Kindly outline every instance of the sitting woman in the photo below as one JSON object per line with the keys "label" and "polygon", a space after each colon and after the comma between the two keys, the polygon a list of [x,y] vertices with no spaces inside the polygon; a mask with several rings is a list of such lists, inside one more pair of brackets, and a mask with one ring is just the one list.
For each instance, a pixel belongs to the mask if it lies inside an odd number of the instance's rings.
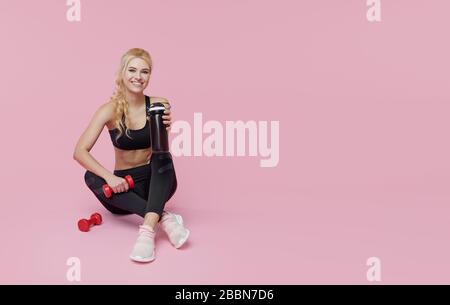
{"label": "sitting woman", "polygon": [[[142,93],[148,84],[152,68],[152,62],[149,53],[143,49],[135,48],[125,53],[121,59],[121,63],[116,80],[116,89],[110,101],[100,106],[94,115],[90,123],[77,142],[74,152],[74,159],[86,169],[85,178],[86,184],[106,209],[115,214],[137,214],[144,218],[143,224],[139,226],[138,237],[130,256],[133,261],[148,262],[155,259],[155,227],[160,222],[171,243],[177,248],[181,247],[189,237],[189,230],[184,227],[182,217],[164,210],[165,204],[175,193],[177,186],[177,181],[173,161],[170,152],[156,154],[152,154],[149,118],[147,114],[151,103],[159,102],[165,104],[163,123],[167,125],[166,129],[170,130],[171,119],[170,114],[170,105],[166,99],[157,97],[150,97]],[[106,125],[115,149],[115,169],[112,174],[89,153]],[[114,192],[111,196],[105,197],[102,187],[106,183]],[[125,177],[131,175],[134,182],[134,187],[130,189]]]}

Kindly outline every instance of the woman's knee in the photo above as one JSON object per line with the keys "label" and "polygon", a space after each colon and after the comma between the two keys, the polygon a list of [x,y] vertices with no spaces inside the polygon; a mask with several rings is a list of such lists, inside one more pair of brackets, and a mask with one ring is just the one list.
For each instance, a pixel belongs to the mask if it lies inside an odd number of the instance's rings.
{"label": "woman's knee", "polygon": [[102,191],[100,191],[101,187],[104,183],[104,179],[93,173],[87,170],[85,173],[84,177],[87,187],[92,191],[103,206],[109,211],[114,214],[123,215],[127,215],[132,214],[132,212],[122,209],[113,205],[110,199],[107,198]]}
{"label": "woman's knee", "polygon": [[88,169],[85,173],[84,178],[86,185],[91,189],[95,189],[99,187],[99,186],[103,184],[103,179],[92,172],[91,173]]}
{"label": "woman's knee", "polygon": [[174,171],[174,166],[171,154],[168,152],[164,152],[166,153],[153,153],[151,157],[151,165],[152,171],[156,174],[163,174],[169,171],[169,172]]}
{"label": "woman's knee", "polygon": [[152,180],[155,181],[153,185],[158,188],[162,188],[166,189],[168,193],[165,194],[167,202],[172,196],[175,192],[177,188],[177,179],[173,161],[172,156],[169,152],[164,153],[156,153],[152,154],[151,164],[152,168]]}

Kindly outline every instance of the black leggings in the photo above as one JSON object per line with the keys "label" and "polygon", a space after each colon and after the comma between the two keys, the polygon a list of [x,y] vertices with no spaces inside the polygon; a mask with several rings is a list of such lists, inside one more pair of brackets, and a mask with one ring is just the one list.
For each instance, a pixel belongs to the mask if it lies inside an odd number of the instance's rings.
{"label": "black leggings", "polygon": [[172,158],[171,153],[152,153],[151,159],[149,164],[144,165],[133,168],[121,170],[115,170],[113,175],[124,177],[127,175],[131,175],[134,181],[135,185],[133,189],[130,188],[127,192],[115,193],[109,198],[104,195],[102,187],[106,182],[105,180],[87,169],[84,177],[86,184],[107,210],[115,214],[136,214],[144,217],[146,213],[153,212],[161,216],[167,201],[172,197],[176,190],[177,186],[177,181]]}

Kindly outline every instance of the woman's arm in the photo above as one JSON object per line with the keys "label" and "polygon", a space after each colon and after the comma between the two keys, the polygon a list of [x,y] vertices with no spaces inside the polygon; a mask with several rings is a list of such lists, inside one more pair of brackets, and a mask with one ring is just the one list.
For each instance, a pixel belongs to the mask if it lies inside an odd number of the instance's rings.
{"label": "woman's arm", "polygon": [[79,139],[74,149],[73,158],[85,168],[106,180],[113,175],[113,174],[100,164],[90,153],[90,151],[96,142],[104,127],[108,121],[112,118],[114,111],[114,105],[109,102],[104,104],[97,110],[88,126]]}

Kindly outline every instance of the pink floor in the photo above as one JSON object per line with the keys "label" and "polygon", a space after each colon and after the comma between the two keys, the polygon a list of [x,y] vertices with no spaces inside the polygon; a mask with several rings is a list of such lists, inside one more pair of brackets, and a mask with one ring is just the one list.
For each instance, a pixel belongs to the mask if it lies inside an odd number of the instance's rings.
{"label": "pink floor", "polygon": [[[365,20],[366,1],[221,1],[191,0],[190,4],[158,1],[97,1],[82,1],[83,19],[79,24],[67,22],[65,1],[46,5],[31,0],[25,4],[8,0],[0,4],[0,35],[7,42],[0,52],[4,60],[0,94],[2,117],[0,247],[0,283],[43,283],[74,284],[66,279],[69,257],[81,259],[81,284],[120,283],[175,284],[264,284],[347,283],[368,284],[366,259],[377,256],[381,263],[381,284],[416,283],[450,283],[449,240],[450,218],[450,145],[448,139],[450,127],[450,60],[448,1],[382,1],[383,21],[376,25]],[[146,94],[170,98],[174,120],[193,123],[194,113],[203,113],[203,121],[217,120],[224,126],[226,121],[279,121],[279,163],[274,167],[260,167],[260,156],[228,157],[174,156],[179,186],[166,209],[182,215],[192,237],[182,249],[173,248],[161,230],[157,238],[156,260],[149,264],[135,264],[128,259],[141,219],[137,216],[113,216],[106,211],[87,188],[83,180],[84,170],[72,157],[74,145],[96,108],[110,97],[120,55],[135,45],[149,50],[156,64]],[[104,131],[91,152],[108,169],[113,170],[114,156],[109,137]],[[99,211],[105,222],[87,233],[77,231],[77,220]],[[131,8],[134,15],[122,13]]]}

